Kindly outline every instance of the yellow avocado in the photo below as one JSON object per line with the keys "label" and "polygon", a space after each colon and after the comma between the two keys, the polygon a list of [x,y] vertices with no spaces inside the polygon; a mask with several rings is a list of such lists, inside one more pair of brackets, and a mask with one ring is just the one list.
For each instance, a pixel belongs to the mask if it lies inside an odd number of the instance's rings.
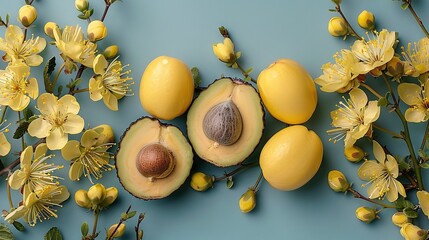
{"label": "yellow avocado", "polygon": [[[252,153],[262,137],[264,126],[264,113],[260,98],[257,92],[250,84],[237,79],[223,78],[213,83],[196,98],[188,112],[187,119],[187,125],[188,137],[197,155],[201,158],[213,164],[221,167],[225,167],[239,164],[243,161]],[[226,137],[222,136],[223,132],[234,131]],[[227,114],[234,112],[232,118]],[[221,109],[217,113],[216,109]],[[221,133],[221,135],[216,135],[216,133]],[[219,137],[218,141],[215,137]]]}
{"label": "yellow avocado", "polygon": [[171,120],[183,114],[189,107],[192,101],[194,92],[194,83],[191,72],[187,65],[179,59],[166,56],[160,56],[153,60],[146,68],[141,78],[139,95],[141,104],[145,111],[157,118],[165,120]]}
{"label": "yellow avocado", "polygon": [[260,155],[260,164],[264,177],[271,186],[279,190],[288,191],[296,189],[302,186],[310,180],[315,175],[319,168],[323,157],[323,145],[321,140],[316,133],[301,125],[295,125],[282,129],[270,138],[263,148]]}
{"label": "yellow avocado", "polygon": [[308,72],[297,62],[289,59],[280,59],[273,63],[267,68],[260,73],[257,80],[257,84],[260,95],[265,106],[271,115],[275,118],[283,122],[290,124],[300,124],[306,122],[312,115],[315,110],[317,103],[317,93],[314,82]]}
{"label": "yellow avocado", "polygon": [[[176,127],[171,125],[163,124],[158,120],[148,117],[144,117],[132,123],[122,136],[119,145],[116,156],[116,163],[117,175],[121,183],[126,190],[136,197],[147,200],[154,199],[158,199],[166,197],[176,190],[184,183],[190,172],[193,162],[193,152],[189,143],[180,130]],[[141,152],[148,146],[160,146],[168,151],[168,154],[175,163],[168,167],[168,173],[158,177],[146,176],[139,170],[139,161]]]}

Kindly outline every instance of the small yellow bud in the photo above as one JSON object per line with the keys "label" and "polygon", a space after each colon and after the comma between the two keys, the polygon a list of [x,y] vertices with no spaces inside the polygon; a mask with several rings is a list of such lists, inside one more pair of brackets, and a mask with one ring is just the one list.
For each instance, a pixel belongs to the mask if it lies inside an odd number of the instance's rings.
{"label": "small yellow bud", "polygon": [[117,199],[118,195],[118,189],[115,187],[110,187],[106,189],[106,194],[104,199],[101,203],[100,205],[103,207],[106,207],[110,205]]}
{"label": "small yellow bud", "polygon": [[82,189],[81,189],[75,192],[75,201],[78,206],[85,208],[91,208],[92,206],[90,199],[88,197],[87,191]]}
{"label": "small yellow bud", "polygon": [[[107,234],[107,238],[111,237],[112,235],[113,234],[113,239],[114,238],[118,238],[121,237],[124,233],[126,229],[126,225],[123,223],[121,223],[117,229],[118,224],[113,224],[108,230],[106,236]],[[112,233],[114,232],[115,228],[116,230],[116,232],[114,234]]]}
{"label": "small yellow bud", "polygon": [[350,186],[350,185],[347,179],[343,173],[337,170],[331,170],[328,174],[328,183],[330,188],[336,192],[345,192]]}
{"label": "small yellow bud", "polygon": [[19,10],[19,14],[18,12],[19,17],[19,21],[21,22],[23,26],[28,27],[36,20],[37,16],[37,12],[36,8],[31,5],[23,5]]}
{"label": "small yellow bud", "polygon": [[255,208],[256,204],[256,195],[255,190],[251,189],[248,189],[241,197],[239,200],[239,206],[240,210],[244,213],[247,213],[251,211]]}
{"label": "small yellow bud", "polygon": [[108,59],[114,58],[118,55],[119,49],[120,48],[116,45],[112,45],[108,47],[104,50],[103,54],[107,60]]}
{"label": "small yellow bud", "polygon": [[336,37],[345,36],[348,32],[348,27],[346,21],[341,17],[332,17],[329,21],[328,26],[328,30],[331,35]]}
{"label": "small yellow bud", "polygon": [[88,193],[88,197],[94,207],[101,203],[104,199],[106,195],[106,191],[105,187],[101,184],[97,183],[89,188]]}
{"label": "small yellow bud", "polygon": [[400,234],[406,239],[404,240],[425,240],[428,235],[428,231],[426,230],[424,230],[410,223],[407,223],[403,225],[400,230]]}
{"label": "small yellow bud", "polygon": [[409,223],[412,221],[402,212],[395,212],[397,213],[393,214],[391,219],[392,219],[393,224],[394,224],[399,227],[402,227],[404,224]]}
{"label": "small yellow bud", "polygon": [[47,22],[44,27],[44,30],[45,34],[51,38],[54,38],[54,32],[53,34],[54,29],[58,28],[57,24],[54,22]]}
{"label": "small yellow bud", "polygon": [[345,156],[348,161],[356,163],[360,161],[364,158],[365,154],[365,152],[359,147],[354,145],[352,146],[344,149],[344,154]]}
{"label": "small yellow bud", "polygon": [[234,45],[231,39],[229,38],[224,38],[224,42],[222,43],[218,43],[213,45],[213,51],[216,57],[221,61],[227,63],[234,63],[236,59],[235,53],[234,50]]}
{"label": "small yellow bud", "polygon": [[361,221],[367,223],[369,223],[376,219],[377,215],[377,214],[376,210],[368,207],[360,207],[356,209],[356,217]]}
{"label": "small yellow bud", "polygon": [[214,180],[212,176],[209,176],[201,172],[197,172],[192,175],[190,184],[192,188],[196,191],[205,191],[213,186]]}
{"label": "small yellow bud", "polygon": [[104,39],[107,35],[108,33],[107,28],[103,22],[99,20],[94,20],[88,25],[87,34],[89,40],[93,42],[95,42]]}
{"label": "small yellow bud", "polygon": [[115,142],[113,129],[112,128],[111,126],[106,124],[102,124],[93,128],[96,132],[100,134],[97,141],[97,145],[99,145],[107,143],[113,143]]}
{"label": "small yellow bud", "polygon": [[374,14],[368,11],[364,10],[358,16],[358,23],[361,28],[362,26],[362,28],[370,31],[374,29],[375,25],[375,19]]}
{"label": "small yellow bud", "polygon": [[88,0],[75,0],[75,5],[76,9],[82,12],[83,11],[87,10],[89,6],[89,4]]}

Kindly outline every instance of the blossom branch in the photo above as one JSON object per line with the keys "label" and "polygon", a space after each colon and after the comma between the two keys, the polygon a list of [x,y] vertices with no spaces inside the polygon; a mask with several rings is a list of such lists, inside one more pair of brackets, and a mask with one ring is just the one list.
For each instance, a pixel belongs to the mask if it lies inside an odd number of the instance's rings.
{"label": "blossom branch", "polygon": [[244,170],[252,167],[260,165],[259,164],[259,162],[257,161],[250,163],[245,164],[247,163],[240,164],[242,165],[238,167],[232,171],[228,173],[226,173],[222,176],[220,177],[216,177],[214,181],[220,181],[232,176]]}
{"label": "blossom branch", "polygon": [[102,16],[101,19],[102,23],[104,21],[107,15],[109,9],[111,5],[112,4],[108,1],[110,0],[105,0],[105,8]]}
{"label": "blossom branch", "polygon": [[393,205],[391,205],[381,202],[368,198],[364,196],[360,193],[351,187],[350,187],[346,190],[352,193],[355,198],[358,198],[375,204],[380,206],[384,208],[397,208]]}
{"label": "blossom branch", "polygon": [[402,135],[393,131],[380,126],[375,124],[372,124],[373,127],[381,131],[389,134],[393,136],[394,137],[402,139],[405,138]]}
{"label": "blossom branch", "polygon": [[135,227],[136,239],[137,240],[141,240],[143,237],[143,232],[144,231],[140,230],[140,225],[144,218],[144,214],[142,212],[139,216],[137,224]]}
{"label": "blossom branch", "polygon": [[426,128],[422,141],[420,148],[420,150],[423,150],[425,147],[427,139],[427,137],[429,133],[429,123],[428,121]]}
{"label": "blossom branch", "polygon": [[255,193],[258,191],[258,187],[260,183],[263,178],[263,176],[262,169],[261,171],[256,182],[255,183],[251,188],[252,189],[256,192]]}
{"label": "blossom branch", "polygon": [[[125,221],[127,220],[125,219],[122,217],[121,217],[117,225],[116,224],[116,228],[113,231],[108,237],[107,240],[112,240],[113,238],[113,237],[119,228],[122,223],[123,225],[124,220]],[[129,215],[128,214],[131,209],[131,205],[130,204],[126,212],[125,211],[125,215]]]}
{"label": "blossom branch", "polygon": [[417,14],[414,9],[411,3],[411,0],[403,0],[404,3],[407,4],[407,7],[410,11],[414,17],[416,21],[419,25],[421,29],[424,33],[427,38],[429,38],[429,33],[423,23],[421,19]]}
{"label": "blossom branch", "polygon": [[358,35],[349,22],[342,11],[341,8],[340,4],[336,4],[335,10],[339,13],[346,23],[348,27],[351,32],[351,36],[352,35],[358,39],[359,40],[363,40],[363,38]]}

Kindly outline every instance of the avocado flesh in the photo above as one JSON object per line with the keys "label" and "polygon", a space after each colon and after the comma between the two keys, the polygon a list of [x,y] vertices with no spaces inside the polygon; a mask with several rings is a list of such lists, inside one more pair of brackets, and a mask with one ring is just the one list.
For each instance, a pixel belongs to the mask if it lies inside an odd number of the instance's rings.
{"label": "avocado flesh", "polygon": [[[187,120],[187,129],[188,137],[197,155],[201,158],[217,166],[226,167],[239,164],[243,161],[251,154],[258,144],[261,139],[264,127],[264,113],[260,98],[255,89],[249,84],[242,81],[228,78],[224,78],[215,81],[196,98],[188,113]],[[231,145],[225,146],[218,144],[206,136],[203,129],[203,121],[206,114],[214,106],[230,99],[232,100],[239,110],[242,117],[243,127],[241,135],[237,142]]]}
{"label": "avocado flesh", "polygon": [[[187,140],[182,133],[177,127],[170,125],[164,125],[155,119],[147,117],[143,117],[130,125],[130,126],[122,136],[116,156],[116,166],[118,178],[125,189],[136,197],[148,200],[153,199],[158,199],[166,197],[179,188],[184,183],[190,172],[193,162],[193,152],[191,147]],[[172,152],[175,160],[175,166],[172,172],[167,177],[160,179],[151,179],[143,176],[138,170],[136,166],[136,159],[140,150],[145,146],[154,143],[160,143]]]}

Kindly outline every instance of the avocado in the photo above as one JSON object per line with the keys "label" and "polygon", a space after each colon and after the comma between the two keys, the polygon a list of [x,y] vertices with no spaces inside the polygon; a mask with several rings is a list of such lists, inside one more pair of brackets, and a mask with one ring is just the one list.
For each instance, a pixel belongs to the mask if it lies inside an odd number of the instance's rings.
{"label": "avocado", "polygon": [[255,88],[250,84],[239,79],[226,78],[222,78],[215,81],[200,93],[191,106],[187,115],[187,134],[196,154],[201,158],[219,167],[226,167],[239,164],[247,158],[254,150],[260,141],[263,133],[265,112],[259,95]]}
{"label": "avocado", "polygon": [[160,199],[168,196],[182,185],[190,173],[193,162],[193,152],[191,146],[181,131],[176,127],[172,125],[162,123],[157,119],[145,116],[132,123],[123,134],[120,140],[116,155],[116,165],[117,175],[123,187],[130,193],[136,197],[147,200]]}

